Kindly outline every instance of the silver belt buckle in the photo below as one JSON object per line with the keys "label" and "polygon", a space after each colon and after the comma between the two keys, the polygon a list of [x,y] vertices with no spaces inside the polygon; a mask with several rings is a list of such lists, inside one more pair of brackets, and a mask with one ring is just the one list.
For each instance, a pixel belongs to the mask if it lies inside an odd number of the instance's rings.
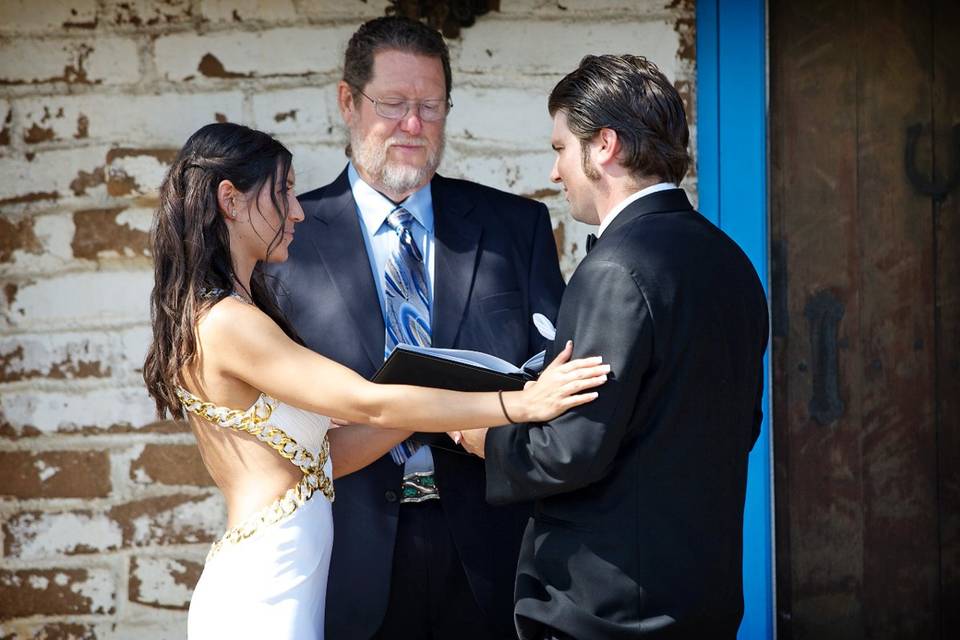
{"label": "silver belt buckle", "polygon": [[404,475],[401,490],[401,496],[400,503],[402,504],[423,502],[429,500],[438,500],[440,497],[433,473],[422,471]]}

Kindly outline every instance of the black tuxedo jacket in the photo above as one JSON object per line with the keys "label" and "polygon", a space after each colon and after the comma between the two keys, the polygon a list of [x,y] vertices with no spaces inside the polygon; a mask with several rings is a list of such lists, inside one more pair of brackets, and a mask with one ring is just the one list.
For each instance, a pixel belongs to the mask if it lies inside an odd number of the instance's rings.
{"label": "black tuxedo jacket", "polygon": [[558,315],[556,346],[572,338],[576,356],[602,355],[613,369],[597,400],[548,423],[491,429],[486,440],[487,496],[493,504],[535,499],[534,515],[525,532],[516,584],[516,624],[523,638],[539,638],[543,624],[582,639],[654,637],[734,638],[742,615],[741,545],[747,458],[760,429],[763,361],[768,333],[767,308],[761,283],[746,256],[724,233],[692,209],[682,189],[651,193],[629,205],[607,228],[568,282]]}
{"label": "black tuxedo jacket", "polygon": [[[530,320],[535,311],[554,319],[564,287],[548,213],[544,205],[470,182],[435,176],[431,183],[434,213],[435,275],[431,330],[433,346],[481,350],[518,364],[546,346]],[[299,224],[288,262],[266,268],[282,309],[308,347],[370,378],[383,362],[385,331],[380,304],[346,170],[333,183],[300,196],[306,219]],[[337,480],[334,508],[335,535],[326,609],[326,637],[330,640],[367,639],[379,628],[387,605],[403,468],[386,455],[368,467]],[[493,508],[484,501],[484,462],[460,450],[442,433],[432,451],[442,507],[474,595],[493,626],[512,633],[512,587],[523,527],[532,509],[529,504]]]}

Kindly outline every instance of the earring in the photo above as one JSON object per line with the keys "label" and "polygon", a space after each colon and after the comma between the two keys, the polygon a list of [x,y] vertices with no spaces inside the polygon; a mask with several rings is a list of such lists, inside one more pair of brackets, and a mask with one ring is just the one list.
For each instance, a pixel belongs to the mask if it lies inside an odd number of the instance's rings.
{"label": "earring", "polygon": [[236,219],[237,215],[236,211],[234,210],[232,210],[230,214],[230,215],[232,219]]}

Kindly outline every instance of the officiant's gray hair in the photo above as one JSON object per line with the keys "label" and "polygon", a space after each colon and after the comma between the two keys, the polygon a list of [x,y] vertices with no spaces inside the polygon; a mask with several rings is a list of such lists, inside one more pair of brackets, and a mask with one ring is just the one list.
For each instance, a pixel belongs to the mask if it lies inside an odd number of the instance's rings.
{"label": "officiant's gray hair", "polygon": [[365,22],[352,36],[345,51],[343,76],[342,80],[352,87],[355,99],[359,97],[359,93],[372,78],[375,53],[386,50],[393,50],[440,59],[442,65],[446,84],[446,99],[450,97],[452,86],[452,75],[448,48],[440,32],[418,21],[399,16],[385,16]]}
{"label": "officiant's gray hair", "polygon": [[561,110],[566,114],[568,127],[584,146],[604,128],[615,130],[622,146],[620,163],[637,178],[655,176],[678,185],[689,168],[690,158],[688,151],[689,134],[683,102],[678,92],[656,65],[642,56],[624,55],[588,55],[582,59],[577,69],[560,80],[549,95],[548,106],[551,117]]}

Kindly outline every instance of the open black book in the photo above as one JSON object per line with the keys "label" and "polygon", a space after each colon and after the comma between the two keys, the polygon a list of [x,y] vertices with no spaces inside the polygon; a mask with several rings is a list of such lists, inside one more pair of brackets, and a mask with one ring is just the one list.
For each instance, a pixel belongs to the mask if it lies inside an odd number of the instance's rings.
{"label": "open black book", "polygon": [[544,352],[539,353],[519,367],[494,356],[476,351],[423,347],[400,343],[391,353],[372,379],[379,383],[406,384],[462,391],[476,391],[521,390],[527,381],[535,379],[543,365]]}
{"label": "open black book", "polygon": [[[459,391],[485,392],[502,390],[506,391],[521,390],[526,382],[536,378],[543,366],[545,352],[540,352],[519,367],[494,356],[476,351],[424,347],[402,344],[396,346],[371,380],[378,383],[415,385]],[[470,456],[444,433],[414,433],[412,438],[424,444]]]}

